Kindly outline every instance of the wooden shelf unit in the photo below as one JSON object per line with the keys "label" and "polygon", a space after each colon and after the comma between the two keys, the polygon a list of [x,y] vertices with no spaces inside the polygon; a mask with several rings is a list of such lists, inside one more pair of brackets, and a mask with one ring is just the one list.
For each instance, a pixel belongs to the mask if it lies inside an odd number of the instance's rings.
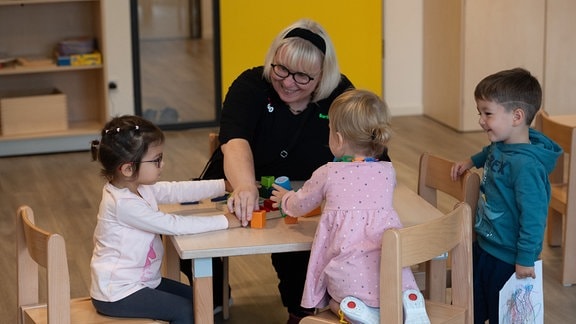
{"label": "wooden shelf unit", "polygon": [[480,1],[470,0],[424,0],[423,5],[423,102],[424,114],[458,131],[479,131],[478,115],[474,98],[474,90],[478,82],[485,77],[501,70],[522,67],[527,69],[542,82],[544,68],[545,20],[545,2],[540,0],[511,0],[507,1],[491,0]]}
{"label": "wooden shelf unit", "polygon": [[[42,89],[57,89],[66,95],[67,101],[68,130],[54,132],[30,133],[19,135],[0,135],[0,156],[85,150],[89,149],[89,140],[97,137],[108,116],[108,94],[106,86],[106,70],[103,65],[79,66],[59,66],[53,65],[25,67],[21,66],[0,68],[0,96]],[[19,0],[0,0],[0,53],[14,57],[54,57],[54,49],[58,42],[66,39],[78,37],[95,37],[99,52],[105,53],[102,23],[102,6],[100,0]],[[107,58],[103,56],[104,63]]]}

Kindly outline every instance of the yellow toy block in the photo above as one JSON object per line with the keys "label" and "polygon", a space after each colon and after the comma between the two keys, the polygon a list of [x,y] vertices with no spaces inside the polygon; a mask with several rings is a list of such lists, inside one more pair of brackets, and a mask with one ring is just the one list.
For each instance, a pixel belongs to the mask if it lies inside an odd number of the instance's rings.
{"label": "yellow toy block", "polygon": [[284,218],[285,224],[297,224],[298,222],[298,218],[296,217],[294,217],[286,215]]}
{"label": "yellow toy block", "polygon": [[258,211],[254,211],[252,214],[252,219],[250,224],[251,228],[264,228],[266,225],[266,211],[264,210],[260,210]]}

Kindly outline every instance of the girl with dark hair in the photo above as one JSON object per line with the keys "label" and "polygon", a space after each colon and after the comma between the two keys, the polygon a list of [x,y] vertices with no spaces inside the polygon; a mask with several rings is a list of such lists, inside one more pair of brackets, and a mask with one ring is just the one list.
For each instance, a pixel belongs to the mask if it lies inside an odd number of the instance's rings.
{"label": "girl with dark hair", "polygon": [[[97,311],[108,316],[150,318],[183,324],[193,323],[192,290],[190,286],[162,277],[160,271],[164,251],[161,236],[199,233],[229,228],[229,221],[225,215],[209,216],[182,216],[162,213],[157,205],[200,200],[223,195],[225,191],[224,180],[166,182],[158,181],[163,167],[164,135],[158,127],[146,120],[136,116],[114,117],[102,130],[100,140],[93,140],[91,147],[92,158],[102,164],[101,174],[108,180],[103,189],[97,223],[94,233],[94,248],[91,263],[92,282],[90,291],[93,303]],[[239,222],[233,217],[229,219],[239,226]]]}

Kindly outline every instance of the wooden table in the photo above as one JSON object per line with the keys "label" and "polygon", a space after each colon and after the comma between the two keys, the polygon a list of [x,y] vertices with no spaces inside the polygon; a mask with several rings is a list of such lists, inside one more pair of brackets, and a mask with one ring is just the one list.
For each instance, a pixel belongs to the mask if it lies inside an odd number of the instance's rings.
{"label": "wooden table", "polygon": [[[298,224],[288,225],[281,218],[268,220],[264,229],[239,228],[192,235],[172,236],[166,243],[166,276],[179,281],[180,277],[179,259],[192,259],[194,299],[195,322],[211,324],[214,320],[213,312],[212,271],[212,263],[211,258],[218,257],[310,250],[315,231],[318,221],[318,217],[300,217]],[[395,191],[394,204],[404,226],[412,226],[443,215],[440,211],[403,185],[399,185]],[[200,208],[193,209],[186,205],[173,205],[162,207],[164,211],[182,214],[192,214],[208,211]]]}

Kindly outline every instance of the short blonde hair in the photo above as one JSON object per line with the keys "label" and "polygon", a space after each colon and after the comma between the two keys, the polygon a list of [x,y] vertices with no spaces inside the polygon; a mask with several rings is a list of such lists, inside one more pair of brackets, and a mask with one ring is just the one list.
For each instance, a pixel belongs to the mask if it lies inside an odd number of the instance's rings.
{"label": "short blonde hair", "polygon": [[391,118],[389,110],[385,102],[378,96],[372,92],[365,90],[352,89],[345,92],[337,97],[331,105],[328,113],[331,131],[340,133],[342,137],[348,141],[353,148],[368,156],[376,157],[381,155],[392,135],[391,124]]}
{"label": "short blonde hair", "polygon": [[[321,25],[309,19],[300,19],[282,31],[274,40],[268,51],[265,59],[263,77],[270,82],[271,65],[277,53],[281,51],[287,54],[287,60],[286,64],[293,65],[299,65],[306,69],[310,69],[315,65],[320,63],[322,70],[317,87],[312,96],[312,102],[316,102],[329,96],[340,82],[341,76],[333,44],[331,40]],[[320,36],[325,41],[325,53],[309,41],[299,37],[293,37],[285,38],[287,34],[295,28],[299,28],[306,29]]]}

